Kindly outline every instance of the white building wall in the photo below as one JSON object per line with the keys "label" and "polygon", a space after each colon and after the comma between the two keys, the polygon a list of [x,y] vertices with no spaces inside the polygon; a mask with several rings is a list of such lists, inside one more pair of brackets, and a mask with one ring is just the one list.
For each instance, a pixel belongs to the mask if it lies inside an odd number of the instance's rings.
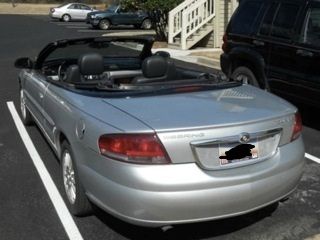
{"label": "white building wall", "polygon": [[236,0],[216,0],[215,3],[216,11],[216,15],[213,23],[214,31],[213,37],[214,43],[214,47],[218,48],[221,47],[222,42],[222,38],[226,29],[228,22],[234,11],[237,7],[238,5],[238,1]]}

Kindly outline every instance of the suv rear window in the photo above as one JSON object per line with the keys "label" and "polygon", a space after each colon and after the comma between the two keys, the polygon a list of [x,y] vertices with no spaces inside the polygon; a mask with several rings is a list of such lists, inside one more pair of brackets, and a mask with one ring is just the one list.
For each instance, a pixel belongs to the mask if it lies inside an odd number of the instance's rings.
{"label": "suv rear window", "polygon": [[278,11],[275,19],[273,23],[273,26],[271,31],[271,35],[275,37],[286,39],[290,39],[294,31],[295,24],[297,19],[300,8],[300,6],[295,4],[288,3],[284,3],[283,5],[282,3]]}
{"label": "suv rear window", "polygon": [[253,29],[252,29],[256,19],[263,5],[262,1],[253,0],[249,0],[240,5],[240,6],[235,15],[235,17],[233,17],[234,21],[231,21],[229,27],[228,31],[232,33],[241,34],[249,34],[251,33]]}

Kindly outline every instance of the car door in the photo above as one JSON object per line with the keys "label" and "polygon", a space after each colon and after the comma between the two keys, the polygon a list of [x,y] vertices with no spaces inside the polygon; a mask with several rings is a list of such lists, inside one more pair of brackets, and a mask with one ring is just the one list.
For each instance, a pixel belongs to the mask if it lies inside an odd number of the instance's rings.
{"label": "car door", "polygon": [[275,1],[267,3],[264,4],[269,4],[262,11],[264,12],[262,20],[260,21],[260,25],[256,28],[258,29],[256,34],[253,38],[252,41],[252,45],[254,48],[256,52],[257,50],[262,57],[263,57],[265,64],[265,72],[268,72],[269,66],[270,55],[272,44],[273,41],[270,38],[270,34],[274,17],[280,4],[279,1]]}
{"label": "car door", "polygon": [[312,105],[319,106],[320,102],[320,2],[311,2],[308,6],[306,12],[304,23],[299,40],[295,49],[295,53],[296,65],[297,73],[292,84],[294,84],[294,91],[295,97],[304,102]]}
{"label": "car door", "polygon": [[48,84],[42,75],[37,71],[33,70],[25,74],[24,79],[24,83],[23,87],[28,107],[33,116],[38,123],[42,126],[43,126],[44,115],[43,102],[44,97],[48,86]]}
{"label": "car door", "polygon": [[80,5],[81,11],[80,15],[80,19],[83,20],[87,18],[87,14],[90,12],[92,12],[92,9],[88,6],[81,4]]}
{"label": "car door", "polygon": [[138,16],[136,12],[130,11],[129,11],[125,9],[120,6],[118,9],[117,14],[116,12],[114,24],[121,25],[128,25],[135,24],[137,20]]}
{"label": "car door", "polygon": [[70,15],[72,19],[81,19],[81,13],[82,15],[81,9],[79,4],[73,4],[69,6],[67,10],[68,14]]}
{"label": "car door", "polygon": [[301,4],[304,2],[285,1],[280,3],[273,20],[271,31],[269,36],[270,40],[270,53],[267,71],[266,72],[270,87],[271,87],[271,91],[284,97],[289,98],[291,93],[296,91],[296,87],[293,83],[297,75],[296,48],[295,43],[299,35],[299,32],[301,28],[299,18],[302,15],[304,6]]}

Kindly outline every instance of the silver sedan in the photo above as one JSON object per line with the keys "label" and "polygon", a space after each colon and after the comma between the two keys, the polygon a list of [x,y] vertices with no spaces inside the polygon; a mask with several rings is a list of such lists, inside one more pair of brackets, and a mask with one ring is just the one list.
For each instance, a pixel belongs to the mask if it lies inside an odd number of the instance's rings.
{"label": "silver sedan", "polygon": [[68,4],[63,4],[57,7],[53,8],[50,9],[49,16],[54,19],[58,19],[62,21],[67,22],[74,20],[86,20],[87,14],[91,12],[96,11],[95,9],[87,5],[80,3],[66,3]]}
{"label": "silver sedan", "polygon": [[39,55],[36,60],[25,58],[18,59],[14,65],[23,70],[19,73],[21,114],[24,124],[36,123],[44,134],[60,161],[66,203],[73,214],[80,216],[90,212],[92,203],[124,221],[143,226],[160,226],[225,218],[250,212],[281,200],[294,191],[302,175],[304,166],[304,147],[301,135],[302,122],[297,109],[286,101],[263,90],[216,76],[177,67],[166,52],[151,53],[153,38],[87,38],[76,40],[64,40],[51,43]]}

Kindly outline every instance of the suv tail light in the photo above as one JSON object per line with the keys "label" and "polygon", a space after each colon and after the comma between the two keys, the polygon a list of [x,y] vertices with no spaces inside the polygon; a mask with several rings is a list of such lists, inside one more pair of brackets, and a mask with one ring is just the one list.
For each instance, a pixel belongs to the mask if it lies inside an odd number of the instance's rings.
{"label": "suv tail light", "polygon": [[298,138],[301,134],[302,128],[302,121],[301,116],[299,112],[298,111],[295,115],[295,119],[293,129],[292,138],[291,136],[291,141],[293,141]]}
{"label": "suv tail light", "polygon": [[162,144],[156,135],[157,134],[108,134],[100,136],[98,143],[101,154],[110,158],[114,159],[133,163],[148,164],[167,164],[171,162]]}
{"label": "suv tail light", "polygon": [[228,38],[227,40],[227,35],[228,34],[224,33],[223,37],[222,41],[223,39],[222,49],[225,53],[227,50],[227,44]]}

